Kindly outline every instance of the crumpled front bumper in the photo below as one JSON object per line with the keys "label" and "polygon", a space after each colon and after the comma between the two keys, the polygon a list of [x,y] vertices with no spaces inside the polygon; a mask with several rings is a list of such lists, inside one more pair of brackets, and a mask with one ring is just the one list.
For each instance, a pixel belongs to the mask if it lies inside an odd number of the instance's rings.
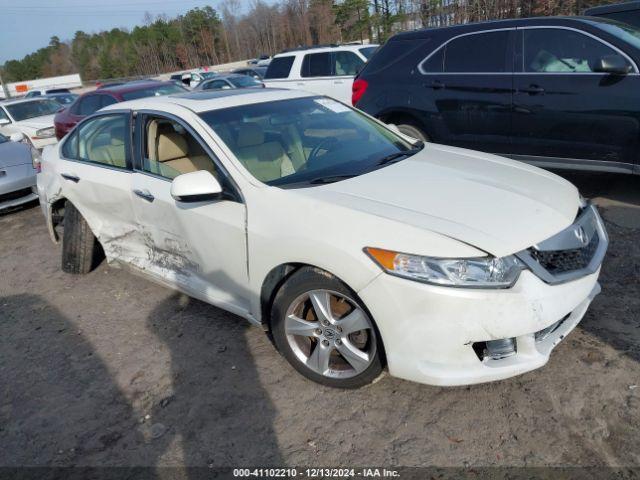
{"label": "crumpled front bumper", "polygon": [[[551,351],[581,320],[593,298],[599,293],[598,271],[573,281],[550,286],[529,271],[523,271],[515,285],[508,289],[469,289],[434,286],[382,274],[358,293],[376,321],[384,344],[390,374],[408,380],[434,385],[461,385],[479,383],[503,379],[541,367],[548,361]],[[480,359],[474,348],[474,343],[496,340],[505,338],[515,338],[517,352],[511,356],[497,360],[488,358]],[[544,339],[536,343],[535,334],[563,319],[562,324]]]}

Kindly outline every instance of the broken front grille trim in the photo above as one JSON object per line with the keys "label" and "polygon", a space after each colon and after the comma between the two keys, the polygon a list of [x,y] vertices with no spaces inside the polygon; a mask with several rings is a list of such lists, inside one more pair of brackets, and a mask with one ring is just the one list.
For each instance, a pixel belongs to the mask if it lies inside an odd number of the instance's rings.
{"label": "broken front grille trim", "polygon": [[[527,265],[532,272],[548,284],[557,284],[564,283],[595,273],[600,267],[608,246],[608,238],[603,222],[596,209],[592,204],[588,204],[578,216],[575,222],[564,230],[535,246],[520,252],[515,255]],[[576,269],[567,269],[549,268],[541,258],[550,259],[554,256],[571,255],[571,250],[588,249],[593,251],[586,252],[586,256],[591,256],[580,265],[574,265]],[[594,231],[586,246],[579,248],[575,248],[575,238],[573,234],[576,228],[586,226]]]}

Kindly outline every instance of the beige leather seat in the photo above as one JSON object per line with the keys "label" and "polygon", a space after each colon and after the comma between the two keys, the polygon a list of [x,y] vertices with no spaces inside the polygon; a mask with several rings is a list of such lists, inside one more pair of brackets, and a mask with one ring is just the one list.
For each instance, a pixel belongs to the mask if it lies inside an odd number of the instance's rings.
{"label": "beige leather seat", "polygon": [[94,148],[89,155],[89,159],[95,161],[114,166],[124,168],[126,167],[125,127],[121,126],[118,126],[111,129],[109,136],[108,144]]}
{"label": "beige leather seat", "polygon": [[[174,178],[180,174],[189,173],[201,170],[205,170],[215,175],[214,165],[209,157],[201,151],[196,155],[191,152],[186,137],[176,132],[170,124],[157,124],[150,128],[149,147],[149,168],[151,172],[169,178]],[[151,136],[151,132],[155,132],[155,137]],[[199,144],[197,149],[201,150]]]}
{"label": "beige leather seat", "polygon": [[265,142],[265,137],[263,129],[259,124],[252,122],[239,124],[236,130],[236,154],[238,158],[249,171],[260,181],[269,181],[277,179],[295,172],[291,159],[287,155],[279,142]]}

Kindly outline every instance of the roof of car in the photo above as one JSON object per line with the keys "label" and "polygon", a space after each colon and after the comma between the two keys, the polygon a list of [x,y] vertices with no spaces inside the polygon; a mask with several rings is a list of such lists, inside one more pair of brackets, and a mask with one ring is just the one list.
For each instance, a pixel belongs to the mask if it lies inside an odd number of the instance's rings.
{"label": "roof of car", "polygon": [[603,5],[590,8],[584,11],[585,15],[599,15],[611,13],[616,13],[633,10],[640,10],[640,1],[629,1],[621,3],[607,5]]}
{"label": "roof of car", "polygon": [[405,40],[425,38],[438,34],[447,34],[452,35],[484,30],[490,30],[502,28],[512,28],[527,25],[567,25],[579,23],[588,24],[597,24],[607,22],[607,20],[595,17],[581,16],[553,16],[551,17],[536,17],[513,19],[493,20],[441,27],[420,29],[399,33],[393,36],[390,40]]}
{"label": "roof of car", "polygon": [[101,93],[111,93],[120,94],[144,89],[156,86],[163,84],[173,84],[173,82],[163,82],[155,80],[147,80],[145,81],[138,81],[120,84],[119,85],[109,86],[97,89],[95,90]]}
{"label": "roof of car", "polygon": [[111,105],[102,110],[134,109],[133,110],[150,108],[157,109],[162,109],[163,105],[180,105],[197,113],[251,104],[308,97],[316,95],[304,91],[270,88],[266,89],[246,89],[194,91],[182,94],[144,98]]}
{"label": "roof of car", "polygon": [[302,53],[303,52],[312,51],[315,53],[322,53],[327,51],[344,50],[351,50],[349,51],[357,50],[368,47],[378,47],[378,44],[337,44],[333,45],[328,45],[310,46],[300,47],[284,50],[273,57],[289,56]]}

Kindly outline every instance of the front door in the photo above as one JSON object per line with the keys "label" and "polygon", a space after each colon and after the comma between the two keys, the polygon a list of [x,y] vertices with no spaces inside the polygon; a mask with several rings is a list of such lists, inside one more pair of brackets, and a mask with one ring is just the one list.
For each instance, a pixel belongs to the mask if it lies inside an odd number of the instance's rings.
{"label": "front door", "polygon": [[[136,171],[132,180],[133,206],[146,252],[142,268],[170,285],[177,286],[197,297],[242,315],[246,314],[249,308],[247,260],[246,253],[246,208],[234,186],[202,139],[182,121],[154,114],[139,113],[137,117]],[[216,176],[226,193],[219,199],[191,203],[175,201],[170,193],[172,179],[179,175],[199,170],[207,170]]]}
{"label": "front door", "polygon": [[557,27],[518,28],[513,123],[513,153],[515,157],[544,166],[572,166],[597,169],[604,168],[629,172],[638,159],[638,143],[640,135],[640,116],[637,104],[640,99],[640,83],[638,75],[614,75],[594,72],[596,60],[609,55],[623,56],[635,72],[636,67],[624,54],[587,33],[572,29]]}
{"label": "front door", "polygon": [[501,29],[495,31],[466,34],[454,38],[434,52],[419,66],[422,94],[417,101],[421,104],[417,109],[423,112],[425,124],[430,125],[431,141],[493,153],[508,153],[510,148],[512,92],[513,37],[516,31],[512,29]]}

